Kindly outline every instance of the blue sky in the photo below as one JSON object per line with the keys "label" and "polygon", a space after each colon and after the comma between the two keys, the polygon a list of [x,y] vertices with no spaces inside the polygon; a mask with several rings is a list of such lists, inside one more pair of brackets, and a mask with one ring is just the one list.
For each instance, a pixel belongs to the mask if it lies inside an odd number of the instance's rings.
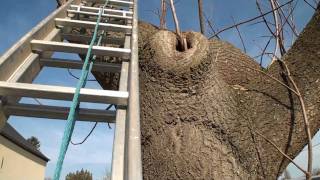
{"label": "blue sky", "polygon": [[[5,51],[34,26],[56,8],[56,4],[55,0],[11,0],[9,1],[2,1],[0,9],[0,56]],[[110,167],[113,138],[113,126],[110,130],[106,124],[99,124],[92,135],[84,145],[74,147],[70,144],[64,166],[62,176],[63,177],[69,172],[78,170],[82,168],[90,170],[93,174],[95,179],[100,179],[109,171]],[[65,122],[61,121],[42,119],[15,117],[11,117],[9,123],[13,125],[24,137],[37,136],[41,142],[41,151],[51,159],[47,167],[46,176],[52,176],[64,128]],[[204,0],[204,6],[206,15],[214,20],[215,27],[221,28],[232,24],[231,15],[238,21],[249,18],[258,14],[258,12],[255,7],[255,0]],[[199,31],[198,25],[196,0],[182,0],[176,6],[182,30],[187,31]],[[44,68],[36,79],[34,83],[55,85],[74,86],[77,81],[69,76],[66,69],[48,68]],[[266,35],[266,29],[263,25],[251,26],[244,25],[239,28],[244,37],[248,52],[252,57],[258,54],[259,50],[258,45],[262,46],[268,40],[257,37],[261,35]],[[159,21],[158,17],[152,12],[159,6],[159,0],[140,0],[139,7],[139,17],[143,20],[158,25]],[[313,14],[313,10],[300,0],[295,11],[296,23],[298,31],[301,31]],[[85,137],[94,124],[81,122],[76,124],[73,140],[78,141]],[[239,38],[234,30],[230,30],[221,34],[222,39],[230,42],[236,46],[242,48]],[[40,100],[43,104],[68,106],[71,102],[64,102],[44,100]],[[306,150],[295,160],[305,166]],[[55,57],[78,59],[76,55],[70,55],[59,53]],[[96,108],[103,108],[107,105],[95,105],[87,103],[82,105],[83,107]],[[88,82],[87,88],[102,88],[95,82]],[[174,28],[171,18],[170,10],[169,9],[168,20],[168,28]],[[295,168],[290,166],[290,172],[297,176],[301,175]],[[26,98],[22,100],[27,103],[35,103],[33,99]],[[315,157],[320,157],[319,147],[315,153]],[[320,139],[319,133],[314,143],[318,143]],[[72,71],[77,75],[80,71]],[[265,65],[269,60],[265,59]],[[280,0],[281,4],[286,1]],[[263,3],[266,7],[269,4]]]}

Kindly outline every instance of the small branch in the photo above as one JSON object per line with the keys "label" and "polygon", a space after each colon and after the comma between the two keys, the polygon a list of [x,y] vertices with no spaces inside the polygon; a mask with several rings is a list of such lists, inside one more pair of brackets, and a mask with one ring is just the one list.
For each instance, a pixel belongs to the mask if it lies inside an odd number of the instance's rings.
{"label": "small branch", "polygon": [[[269,14],[273,12],[275,10],[270,10],[272,11],[269,11],[263,14],[250,19],[246,20],[234,25],[224,28],[220,30],[209,38],[210,39],[211,39],[216,36],[225,31],[231,29],[236,27],[234,26],[239,26],[253,21]],[[289,1],[280,6],[275,9],[276,10],[284,6],[285,6],[290,3],[294,1],[295,0],[289,0]]]}
{"label": "small branch", "polygon": [[[293,31],[292,36],[291,44],[292,46],[295,40],[294,35],[297,35],[296,37],[298,37],[298,31],[297,31],[294,20],[294,16],[293,13],[291,13],[290,22],[291,20],[292,26]],[[293,8],[292,3],[289,4],[289,8],[291,9],[291,12],[293,12],[293,11],[297,5],[298,1]]]}
{"label": "small branch", "polygon": [[273,55],[272,60],[270,64],[274,63],[273,62],[277,60],[276,54],[277,55],[280,48],[282,42],[281,39],[280,31],[281,27],[280,28],[281,24],[279,19],[279,15],[278,10],[276,4],[275,0],[269,0],[269,1],[271,5],[271,7],[273,11],[273,15],[275,26],[275,32],[273,32],[273,34],[275,38],[276,42],[274,52],[274,57]]}
{"label": "small branch", "polygon": [[305,131],[307,136],[308,142],[308,169],[306,174],[306,178],[307,180],[311,180],[312,166],[313,149],[312,148],[312,139],[309,122],[305,105],[304,100],[297,85],[291,75],[290,71],[288,67],[284,61],[281,61],[277,56],[277,60],[281,62],[284,66],[287,73],[287,77],[288,77],[291,84],[293,85],[294,89],[290,88],[290,87],[279,80],[268,74],[263,71],[253,68],[247,67],[245,67],[261,73],[269,77],[282,85],[287,88],[295,94],[298,98],[301,106],[303,117],[304,122],[305,126]]}
{"label": "small branch", "polygon": [[262,55],[260,61],[260,66],[262,66],[263,58],[268,47],[272,39],[272,37],[270,37],[262,52]]}
{"label": "small branch", "polygon": [[242,65],[242,67],[250,69],[257,72],[261,73],[266,76],[277,82],[291,91],[295,94],[298,95],[298,91],[297,93],[294,89],[291,88],[287,85],[282,82],[276,78],[272,76],[261,70],[257,69]]}
{"label": "small branch", "polygon": [[[216,33],[215,29],[214,29],[212,21],[205,15],[205,14],[204,12],[204,16],[206,19],[207,23],[209,26],[209,27],[214,34]],[[216,37],[219,39],[221,38],[217,35]]]}
{"label": "small branch", "polygon": [[[305,131],[307,136],[308,142],[308,171],[311,175],[312,169],[312,161],[313,155],[312,142],[312,138],[310,130],[310,126],[307,114],[305,105],[304,100],[297,85],[292,77],[288,67],[284,61],[280,61],[284,66],[287,72],[287,75],[292,85],[294,86],[295,90],[297,93],[301,107],[304,121],[305,125]],[[307,179],[311,179],[311,177],[307,175]]]}
{"label": "small branch", "polygon": [[317,9],[306,0],[302,0],[313,9],[315,10]]}
{"label": "small branch", "polygon": [[[283,32],[284,28],[285,25],[288,24],[292,31],[295,36],[298,37],[298,33],[295,27],[293,20],[292,20],[291,24],[289,21],[290,17],[294,16],[293,15],[293,13],[296,7],[298,2],[295,2],[297,3],[293,6],[295,7],[292,7],[291,3],[289,4],[290,12],[289,11],[287,18],[285,15],[284,11],[283,11],[281,7],[280,9],[280,13],[281,13],[284,18],[285,16],[285,21],[283,23],[281,27],[282,27],[281,32]],[[277,4],[278,5],[279,5],[278,1]]]}
{"label": "small branch", "polygon": [[292,159],[286,154],[274,143],[263,135],[257,131],[253,131],[261,137],[266,141],[272,145],[275,149],[285,157],[292,163],[300,170],[305,174],[310,176],[310,173],[306,171],[300,166],[293,161],[293,159]]}
{"label": "small branch", "polygon": [[[262,16],[263,21],[261,22],[264,22],[270,33],[274,36],[275,36],[275,35],[270,26],[269,25],[268,21],[266,20],[265,16]],[[256,0],[256,5],[261,15],[263,15],[263,12],[259,2],[259,0]]]}
{"label": "small branch", "polygon": [[[240,38],[245,54],[247,52],[246,47],[244,41],[244,39],[243,39],[240,31],[238,27],[239,26],[235,26],[236,29],[239,37]],[[231,16],[232,19],[235,25],[235,21],[233,17]]]}

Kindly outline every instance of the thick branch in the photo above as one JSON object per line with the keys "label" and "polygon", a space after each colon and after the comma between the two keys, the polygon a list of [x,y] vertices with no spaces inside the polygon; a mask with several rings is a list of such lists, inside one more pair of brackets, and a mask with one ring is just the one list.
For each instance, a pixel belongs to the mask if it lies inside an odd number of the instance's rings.
{"label": "thick branch", "polygon": [[179,41],[183,51],[187,50],[187,45],[185,40],[182,35],[179,24],[175,8],[173,0],[169,0],[170,2],[172,12],[174,19],[174,21],[176,29],[176,33],[178,36]]}
{"label": "thick branch", "polygon": [[205,35],[205,24],[204,20],[203,7],[203,2],[202,0],[198,0],[198,9],[199,17],[200,29],[202,34]]}
{"label": "thick branch", "polygon": [[161,11],[160,24],[160,28],[162,29],[166,29],[166,15],[167,13],[166,0],[161,0]]}

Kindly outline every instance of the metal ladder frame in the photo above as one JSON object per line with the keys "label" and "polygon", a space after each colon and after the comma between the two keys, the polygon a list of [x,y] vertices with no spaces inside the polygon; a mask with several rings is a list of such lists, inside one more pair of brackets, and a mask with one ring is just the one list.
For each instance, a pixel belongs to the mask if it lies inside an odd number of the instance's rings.
{"label": "metal ladder frame", "polygon": [[[51,67],[82,69],[82,62],[70,61],[63,59],[55,59],[51,58],[53,52],[85,53],[89,46],[85,44],[68,43],[62,42],[63,39],[67,40],[88,41],[91,37],[83,35],[75,35],[71,33],[66,33],[57,27],[61,26],[66,27],[79,27],[90,28],[94,27],[95,23],[83,20],[73,20],[68,18],[68,14],[84,14],[92,16],[98,15],[100,8],[81,6],[81,0],[71,0],[52,13],[35,27],[8,50],[0,59],[0,131],[10,115],[57,119],[66,119],[68,114],[68,108],[52,106],[24,104],[19,103],[20,97],[28,97],[61,100],[71,100],[76,88],[57,86],[32,84],[32,82],[44,66]],[[113,111],[86,109],[80,109],[79,113],[78,120],[82,121],[107,122],[116,124],[113,148],[112,169],[111,176],[113,180],[131,179],[136,180],[142,179],[142,171],[140,125],[139,80],[138,51],[138,21],[137,8],[138,0],[109,0],[109,4],[116,6],[126,7],[130,10],[123,10],[105,9],[103,13],[103,17],[123,19],[127,22],[127,25],[122,25],[110,23],[100,23],[101,29],[118,32],[126,32],[125,39],[110,38],[106,38],[105,41],[117,44],[124,44],[124,48],[118,48],[99,46],[93,46],[93,54],[100,55],[120,57],[130,61],[122,61],[122,65],[110,63],[95,63],[92,70],[106,72],[121,72],[119,87],[119,91],[87,89],[85,88],[81,89],[80,96],[80,101],[120,105],[115,114]],[[93,2],[103,4],[106,0],[87,0],[87,2]]]}

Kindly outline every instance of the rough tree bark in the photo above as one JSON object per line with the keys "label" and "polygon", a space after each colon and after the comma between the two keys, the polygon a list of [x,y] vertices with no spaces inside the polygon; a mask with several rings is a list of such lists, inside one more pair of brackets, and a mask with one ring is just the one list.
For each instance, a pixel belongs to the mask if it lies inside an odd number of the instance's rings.
{"label": "rough tree bark", "polygon": [[[193,32],[185,33],[189,49],[183,53],[177,50],[177,38],[174,32],[159,29],[147,23],[140,22],[139,38],[140,76],[141,100],[141,113],[144,180],[155,179],[275,179],[282,172],[289,162],[268,143],[263,139],[255,134],[254,131],[261,132],[291,157],[297,156],[307,142],[299,100],[292,92],[277,82],[257,71],[251,70],[261,68],[254,60],[230,44],[219,40],[209,40],[199,33]],[[290,70],[292,75],[304,98],[313,136],[320,127],[319,117],[320,113],[320,62],[320,11],[319,6],[314,16],[292,47],[283,58]],[[118,75],[93,73],[104,89],[116,89]],[[284,74],[284,70],[281,64],[275,63],[266,72],[292,87],[288,79]]]}
{"label": "rough tree bark", "polygon": [[[300,105],[296,96],[283,86],[258,72],[249,68],[259,69],[259,65],[252,59],[228,43],[216,40],[209,41],[199,33],[186,33],[187,41],[192,48],[183,53],[176,50],[176,36],[170,31],[159,30],[149,24],[141,23],[140,41],[141,85],[141,109],[144,179],[275,179],[284,169],[289,162],[271,146],[253,132],[253,130],[260,131],[293,158],[303,149],[307,142]],[[310,121],[312,134],[316,133],[320,125],[319,117],[320,99],[318,95],[320,91],[320,56],[319,52],[320,42],[320,15],[319,8],[312,20],[301,34],[299,38],[283,59],[287,64],[305,100]],[[288,84],[288,79],[283,74],[283,67],[275,62],[270,68],[267,73]]]}

